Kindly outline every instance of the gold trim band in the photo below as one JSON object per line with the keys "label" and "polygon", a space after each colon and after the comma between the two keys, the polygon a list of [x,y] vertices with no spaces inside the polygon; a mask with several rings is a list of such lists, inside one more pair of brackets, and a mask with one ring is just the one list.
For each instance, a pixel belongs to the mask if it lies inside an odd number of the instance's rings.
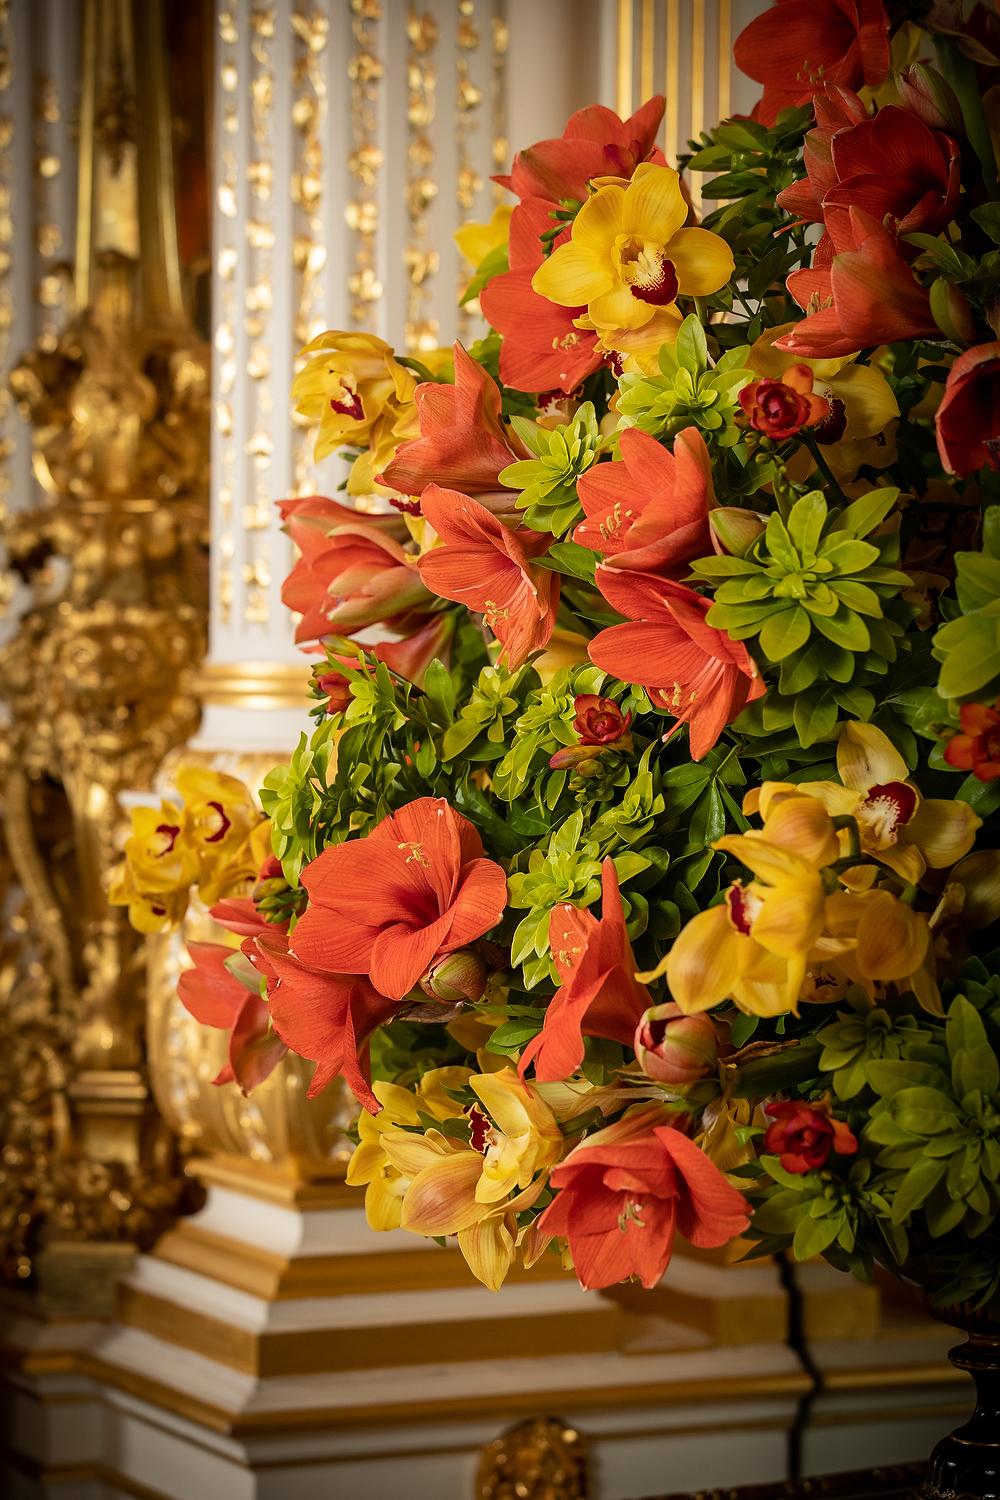
{"label": "gold trim band", "polygon": [[304,709],[312,700],[309,693],[310,674],[308,665],[304,660],[302,665],[269,662],[207,663],[199,671],[196,689],[205,704],[246,707],[257,710]]}

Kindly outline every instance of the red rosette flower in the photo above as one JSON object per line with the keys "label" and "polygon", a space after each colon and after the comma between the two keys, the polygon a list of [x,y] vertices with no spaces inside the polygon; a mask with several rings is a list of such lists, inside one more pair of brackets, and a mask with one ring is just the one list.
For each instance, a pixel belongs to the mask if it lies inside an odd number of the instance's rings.
{"label": "red rosette flower", "polygon": [[985,467],[1000,469],[1000,340],[969,348],[957,358],[947,378],[944,394],[936,412],[935,421],[938,451],[943,467],[949,473],[961,478]]}
{"label": "red rosette flower", "polygon": [[601,1037],[630,1046],[638,1023],[650,1003],[647,990],[635,980],[636,965],[627,933],[617,876],[613,862],[609,857],[602,865],[602,913],[599,920],[591,911],[566,904],[554,907],[549,919],[549,944],[560,979],[560,988],[548,1005],[542,1031],[526,1045],[518,1066],[522,1077],[533,1062],[537,1079],[542,1082],[563,1081],[576,1071],[584,1058],[584,1035]]}
{"label": "red rosette flower", "polygon": [[698,761],[713,747],[725,727],[749,704],[766,691],[759,670],[744,645],[706,623],[705,616],[712,602],[682,584],[647,574],[626,572],[602,565],[597,568],[597,584],[604,598],[630,622],[600,631],[588,647],[592,662],[622,680],[643,686],[656,706],[668,710],[681,723],[689,724],[691,756]]}
{"label": "red rosette flower", "polygon": [[832,1153],[847,1155],[856,1153],[859,1143],[846,1123],[833,1117],[826,1101],[792,1101],[772,1101],[765,1108],[773,1122],[765,1132],[762,1142],[764,1153],[778,1156],[781,1167],[791,1174],[802,1175],[823,1168]]}
{"label": "red rosette flower", "polygon": [[670,1262],[676,1232],[694,1246],[705,1249],[725,1244],[744,1230],[750,1220],[746,1202],[702,1151],[678,1129],[653,1122],[664,1117],[658,1110],[641,1110],[592,1135],[551,1171],[550,1183],[558,1192],[538,1221],[541,1233],[567,1238],[578,1278],[586,1289],[599,1289],[636,1277],[647,1290],[657,1284]]}
{"label": "red rosette flower", "polygon": [[688,572],[688,563],[712,551],[709,510],[714,501],[710,458],[702,434],[693,426],[677,434],[672,454],[650,435],[633,427],[622,432],[619,441],[621,461],[595,464],[579,478],[577,490],[586,518],[575,527],[574,541],[604,557],[610,567],[680,579]]}
{"label": "red rosette flower", "polygon": [[735,40],[734,58],[741,71],[764,86],[763,96],[753,111],[755,118],[771,126],[783,109],[808,103],[816,91],[832,83],[854,89],[863,85],[876,87],[884,81],[890,69],[889,22],[881,0],[777,0],[773,6],[750,22]]}
{"label": "red rosette flower", "polygon": [[[538,197],[528,197],[513,211],[509,237],[509,270],[491,279],[479,294],[480,307],[489,324],[501,334],[500,375],[506,385],[527,392],[558,391],[568,395],[603,362],[604,355],[596,349],[597,333],[578,330],[574,323],[586,308],[567,308],[552,302],[532,289],[532,279],[545,257],[542,235],[553,228],[550,203]],[[561,243],[568,234],[568,228],[554,243]]]}
{"label": "red rosette flower", "polygon": [[520,666],[532,652],[544,648],[553,632],[559,597],[559,576],[547,569],[532,567],[533,560],[546,551],[551,538],[522,526],[510,527],[471,497],[433,485],[423,491],[422,511],[442,542],[424,554],[419,563],[422,580],[435,595],[458,602],[483,615],[489,628],[503,646],[503,658],[512,670]]}
{"label": "red rosette flower", "polygon": [[589,194],[588,184],[593,178],[608,176],[630,178],[642,161],[665,162],[655,143],[664,111],[664,96],[658,95],[652,97],[625,121],[606,106],[593,105],[572,114],[560,138],[545,140],[516,153],[510,174],[492,179],[517,195],[519,199],[536,198],[557,206],[566,201],[585,202]]}
{"label": "red rosette flower", "polygon": [[973,774],[980,782],[989,782],[1000,778],[1000,701],[992,706],[980,703],[965,703],[960,710],[961,732],[952,737],[944,750],[944,759],[952,768]]}
{"label": "red rosette flower", "polygon": [[423,797],[387,817],[367,836],[327,848],[301,872],[309,897],[309,906],[294,930],[291,953],[304,967],[328,975],[365,975],[379,994],[399,1002],[443,956],[469,945],[496,924],[507,903],[507,879],[501,866],[484,857],[481,839],[472,825],[441,798]]}
{"label": "red rosette flower", "polygon": [[813,372],[807,365],[794,365],[784,372],[781,379],[764,378],[744,387],[739,394],[740,406],[750,427],[776,441],[782,441],[797,435],[804,427],[814,427],[831,415],[831,402],[813,393]]}

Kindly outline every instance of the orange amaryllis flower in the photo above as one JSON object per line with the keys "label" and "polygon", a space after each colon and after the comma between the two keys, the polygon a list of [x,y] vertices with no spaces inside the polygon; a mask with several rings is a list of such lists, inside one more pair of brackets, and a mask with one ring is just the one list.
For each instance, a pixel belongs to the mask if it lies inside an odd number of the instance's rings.
{"label": "orange amaryllis flower", "polygon": [[480,503],[465,494],[431,485],[422,496],[422,512],[442,543],[433,547],[420,558],[420,577],[433,594],[456,601],[483,615],[487,625],[503,646],[502,657],[512,670],[520,666],[532,652],[543,649],[552,634],[559,600],[559,577],[549,570],[532,566],[532,561],[546,551],[552,538],[523,526],[509,527]]}
{"label": "orange amaryllis flower", "polygon": [[301,643],[332,634],[349,634],[374,624],[385,624],[391,629],[414,624],[419,611],[432,603],[413,562],[409,561],[400,540],[403,524],[400,518],[361,517],[337,505],[335,512],[319,512],[313,499],[307,512],[296,510],[297,501],[280,502],[288,532],[302,553],[282,586],[282,600],[287,607],[303,615],[294,638]]}
{"label": "orange amaryllis flower", "polygon": [[[583,308],[566,308],[550,301],[532,289],[532,279],[546,256],[541,236],[553,227],[550,205],[541,198],[528,198],[515,210],[510,225],[509,270],[491,279],[479,294],[480,307],[489,324],[501,334],[500,375],[505,384],[521,391],[540,392],[557,391],[568,395],[602,364],[596,333],[577,329],[574,321]],[[569,235],[568,227],[554,243],[562,243]]]}
{"label": "orange amaryllis flower", "polygon": [[831,223],[832,259],[818,253],[811,267],[792,273],[787,279],[787,289],[806,314],[778,343],[777,347],[809,359],[830,358],[886,343],[926,336],[939,336],[927,291],[918,283],[888,230],[876,218],[853,206]]}
{"label": "orange amaryllis flower", "polygon": [[425,382],[417,387],[415,397],[421,437],[402,445],[391,463],[376,480],[408,496],[420,496],[427,485],[440,485],[478,496],[490,509],[514,511],[514,492],[505,489],[497,475],[511,463],[531,456],[501,418],[501,394],[492,376],[457,343],[454,347],[454,383]]}
{"label": "orange amaryllis flower", "polygon": [[326,973],[368,975],[380,994],[400,1001],[441,957],[473,942],[496,924],[507,903],[506,875],[499,865],[485,858],[478,832],[443,799],[423,797],[387,817],[367,836],[327,848],[302,871],[302,882],[309,895],[309,907],[296,926],[292,940],[293,954],[303,965]]}
{"label": "orange amaryllis flower", "polygon": [[626,121],[604,106],[594,104],[571,115],[561,138],[544,140],[517,153],[509,176],[498,176],[492,179],[516,194],[520,199],[533,198],[545,201],[547,208],[561,205],[565,200],[586,201],[591,180],[609,175],[629,179],[641,161],[664,161],[655,143],[664,109],[664,96],[652,96]]}
{"label": "orange amaryllis flower", "polygon": [[764,86],[764,93],[753,113],[765,125],[773,124],[782,110],[809,102],[814,93],[828,85],[842,85],[854,89],[864,84],[872,88],[883,82],[890,68],[889,22],[881,0],[777,0],[771,8],[751,21],[735,40],[734,57],[740,70]]}
{"label": "orange amaryllis flower", "polygon": [[676,436],[672,454],[648,434],[636,428],[623,430],[618,441],[622,461],[595,464],[578,479],[578,495],[587,517],[574,530],[574,541],[605,557],[609,566],[679,579],[688,572],[688,563],[713,551],[708,519],[710,506],[715,503],[708,450],[698,429],[687,428]]}
{"label": "orange amaryllis flower", "polygon": [[963,704],[960,710],[960,732],[952,737],[945,748],[944,759],[953,768],[974,774],[981,782],[989,782],[1000,778],[1000,701],[992,706],[981,703]]}
{"label": "orange amaryllis flower", "polygon": [[939,457],[947,473],[962,477],[983,468],[1000,469],[1000,401],[997,394],[1000,383],[1000,341],[992,341],[966,350],[956,359],[948,375],[943,396],[935,414],[935,425]]}
{"label": "orange amaryllis flower", "polygon": [[578,1279],[586,1289],[600,1289],[636,1276],[645,1288],[652,1288],[664,1274],[671,1258],[675,1233],[679,1232],[694,1246],[705,1248],[720,1246],[744,1231],[750,1219],[745,1199],[690,1139],[664,1122],[662,1110],[639,1110],[589,1137],[552,1171],[550,1179],[558,1194],[540,1218],[540,1229],[568,1241]]}
{"label": "orange amaryllis flower", "polygon": [[643,573],[631,573],[601,564],[596,573],[598,587],[607,601],[631,622],[603,630],[590,643],[589,654],[594,664],[627,682],[644,686],[654,704],[674,715],[678,724],[689,724],[692,757],[699,760],[713,747],[725,727],[751,702],[762,695],[765,688],[757,667],[745,646],[704,622],[710,601],[677,582]]}
{"label": "orange amaryllis flower", "polygon": [[337,973],[310,967],[285,948],[287,941],[277,942],[266,937],[246,939],[243,950],[267,980],[268,1008],[275,1031],[293,1052],[317,1064],[307,1095],[313,1098],[341,1074],[361,1105],[373,1114],[381,1107],[371,1089],[368,1044],[371,1035],[398,1010],[398,1002],[378,992],[366,976]]}
{"label": "orange amaryllis flower", "polygon": [[525,1047],[520,1063],[521,1076],[533,1062],[536,1076],[542,1083],[565,1080],[579,1068],[584,1056],[584,1035],[603,1037],[630,1046],[638,1023],[650,1003],[648,992],[635,978],[636,966],[627,932],[616,871],[609,857],[602,866],[602,914],[599,920],[592,912],[565,903],[554,908],[549,919],[549,945],[560,979],[560,988],[547,1007],[542,1031]]}

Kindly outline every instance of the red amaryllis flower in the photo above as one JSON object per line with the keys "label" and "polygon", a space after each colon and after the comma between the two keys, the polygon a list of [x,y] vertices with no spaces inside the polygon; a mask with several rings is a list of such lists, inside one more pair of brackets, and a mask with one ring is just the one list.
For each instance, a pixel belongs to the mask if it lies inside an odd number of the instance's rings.
{"label": "red amaryllis flower", "polygon": [[[268,1077],[289,1049],[272,1028],[269,1008],[259,992],[256,976],[243,953],[227,945],[194,941],[187,946],[193,965],[181,974],[177,991],[182,1004],[199,1023],[229,1032],[228,1061],[212,1083],[220,1085],[235,1081],[246,1096]],[[219,903],[210,910],[213,918],[232,932],[247,935],[270,931],[276,944],[284,943],[283,929],[263,922],[250,899],[234,898]],[[232,971],[243,970],[246,984]]]}
{"label": "red amaryllis flower", "polygon": [[693,426],[676,435],[673,454],[648,434],[632,427],[620,434],[621,461],[594,465],[578,480],[578,494],[587,517],[575,528],[573,541],[605,557],[612,567],[676,578],[684,576],[690,562],[712,550],[708,510],[714,502],[709,454],[700,432]]}
{"label": "red amaryllis flower", "polygon": [[513,493],[498,482],[499,472],[515,461],[531,456],[501,418],[501,393],[490,374],[457,343],[454,347],[455,384],[426,382],[416,387],[415,398],[421,436],[400,446],[394,458],[376,480],[406,495],[419,496],[427,485],[436,484],[478,496],[491,510],[513,510]]}
{"label": "red amaryllis flower", "polygon": [[631,623],[613,626],[599,633],[589,645],[590,660],[607,672],[645,688],[654,704],[669,711],[681,723],[689,724],[691,756],[698,761],[715,744],[726,725],[766,690],[757,667],[744,645],[704,622],[711,602],[679,583],[646,574],[628,573],[601,565],[597,570],[597,583],[602,596]]}
{"label": "red amaryllis flower", "polygon": [[336,633],[345,635],[378,623],[404,630],[425,617],[417,612],[431,601],[415,567],[409,563],[399,538],[403,525],[399,517],[360,517],[333,502],[323,502],[329,510],[318,509],[315,496],[307,502],[283,501],[278,504],[286,520],[286,529],[302,553],[284,583],[281,597],[286,606],[302,614],[295,638],[299,643]]}
{"label": "red amaryllis flower", "polygon": [[938,334],[927,292],[917,281],[886,228],[861,209],[849,208],[844,221],[830,224],[833,247],[832,261],[792,273],[787,279],[788,291],[808,315],[774,345],[809,359],[836,357],[880,344]]}
{"label": "red amaryllis flower", "polygon": [[807,365],[794,365],[785,371],[781,379],[761,379],[742,389],[738,395],[741,407],[750,427],[780,442],[794,436],[803,428],[815,426],[831,414],[831,402],[813,393],[813,371]]}
{"label": "red amaryllis flower", "polygon": [[801,1175],[823,1168],[832,1152],[843,1155],[854,1154],[858,1148],[857,1140],[846,1123],[833,1117],[827,1101],[817,1101],[809,1104],[799,1100],[789,1101],[774,1101],[765,1107],[773,1122],[765,1132],[762,1143],[764,1152],[778,1156],[783,1170]]}
{"label": "red amaryllis flower", "polygon": [[540,142],[516,154],[509,176],[498,176],[492,179],[522,198],[544,199],[548,205],[559,205],[565,200],[585,201],[589,195],[588,185],[592,178],[607,176],[630,178],[639,164],[647,160],[663,163],[664,158],[654,144],[663,115],[664,98],[657,94],[625,121],[605,106],[593,105],[572,114],[561,137]]}
{"label": "red amaryllis flower", "polygon": [[865,85],[875,87],[886,79],[890,65],[888,19],[880,0],[777,0],[773,7],[749,23],[735,40],[734,57],[740,70],[764,86],[764,93],[753,113],[766,126],[774,123],[782,109],[807,103],[817,90],[828,84],[841,84],[853,89]]}
{"label": "red amaryllis flower", "polygon": [[468,945],[495,925],[507,903],[506,875],[499,865],[483,857],[482,839],[470,823],[442,799],[419,798],[383,820],[368,836],[325,849],[301,874],[310,905],[294,930],[292,953],[305,966],[327,973],[368,975],[378,992],[397,1001],[403,998],[442,956]]}
{"label": "red amaryllis flower", "polygon": [[[817,117],[845,122],[808,133],[805,159],[809,176],[778,195],[781,206],[805,220],[825,223],[831,233],[852,206],[869,214],[898,237],[917,232],[935,234],[953,218],[960,188],[960,153],[957,143],[947,134],[930,129],[914,112],[890,104],[868,119],[860,100],[845,90],[834,90],[829,98],[816,96]],[[900,243],[900,253],[911,258],[919,253],[918,248]],[[843,228],[833,239],[846,237]]]}
{"label": "red amaryllis flower", "polygon": [[627,933],[616,871],[609,857],[602,866],[602,914],[599,921],[592,912],[564,903],[552,909],[549,922],[549,946],[562,984],[547,1007],[542,1031],[525,1046],[519,1065],[521,1077],[533,1062],[539,1082],[563,1081],[578,1069],[584,1057],[584,1034],[631,1044],[637,1024],[650,1002],[647,990],[635,980],[636,965]]}
{"label": "red amaryllis flower", "polygon": [[1000,778],[1000,700],[991,707],[980,703],[970,703],[962,706],[960,712],[961,733],[952,737],[944,751],[945,761],[955,769],[973,773],[980,782],[987,782]]}
{"label": "red amaryllis flower", "polygon": [[631,726],[632,713],[623,714],[618,704],[612,699],[589,694],[575,696],[574,704],[575,708],[574,728],[579,738],[576,745],[566,746],[553,754],[549,762],[551,769],[563,769],[594,758],[596,752],[608,749],[630,750],[632,746]]}
{"label": "red amaryllis flower", "polygon": [[961,478],[984,467],[1000,468],[1000,340],[969,348],[958,357],[951,369],[935,419],[938,450],[944,470]]}
{"label": "red amaryllis flower", "polygon": [[399,1009],[397,1002],[379,993],[365,975],[347,975],[309,967],[265,937],[253,941],[252,960],[267,979],[269,1009],[275,1030],[289,1048],[317,1065],[307,1094],[313,1098],[341,1074],[362,1106],[374,1115],[381,1108],[370,1087],[369,1046],[370,1036]]}
{"label": "red amaryllis flower", "polygon": [[[527,198],[513,211],[509,236],[509,270],[491,279],[478,296],[486,320],[501,334],[500,375],[505,384],[521,391],[570,393],[602,363],[603,355],[596,349],[597,334],[577,329],[574,321],[586,308],[566,308],[552,302],[533,290],[531,280],[545,257],[541,235],[553,227],[549,203],[540,198]],[[568,228],[554,243],[560,243],[569,232]]]}
{"label": "red amaryllis flower", "polygon": [[559,600],[559,578],[549,570],[531,566],[533,560],[546,551],[551,538],[523,526],[509,527],[471,497],[433,485],[424,490],[421,510],[443,543],[424,554],[419,563],[422,580],[432,592],[482,614],[491,631],[503,645],[502,655],[512,670],[521,665],[531,652],[544,648],[552,633]]}
{"label": "red amaryllis flower", "polygon": [[670,1261],[675,1233],[680,1232],[694,1247],[718,1247],[742,1232],[750,1221],[746,1202],[702,1151],[679,1130],[653,1121],[663,1118],[661,1110],[642,1110],[589,1137],[552,1170],[550,1181],[558,1194],[538,1220],[542,1232],[567,1238],[577,1276],[584,1288],[600,1289],[636,1276],[647,1290],[660,1280]]}

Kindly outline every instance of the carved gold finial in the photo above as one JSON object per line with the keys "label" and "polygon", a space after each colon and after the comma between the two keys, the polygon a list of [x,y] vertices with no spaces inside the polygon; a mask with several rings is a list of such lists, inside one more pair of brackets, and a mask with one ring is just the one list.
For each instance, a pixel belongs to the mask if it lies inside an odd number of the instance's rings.
{"label": "carved gold finial", "polygon": [[477,1471],[476,1500],[587,1500],[589,1492],[587,1455],[585,1441],[577,1430],[556,1418],[544,1417],[523,1421],[511,1427],[483,1450]]}

